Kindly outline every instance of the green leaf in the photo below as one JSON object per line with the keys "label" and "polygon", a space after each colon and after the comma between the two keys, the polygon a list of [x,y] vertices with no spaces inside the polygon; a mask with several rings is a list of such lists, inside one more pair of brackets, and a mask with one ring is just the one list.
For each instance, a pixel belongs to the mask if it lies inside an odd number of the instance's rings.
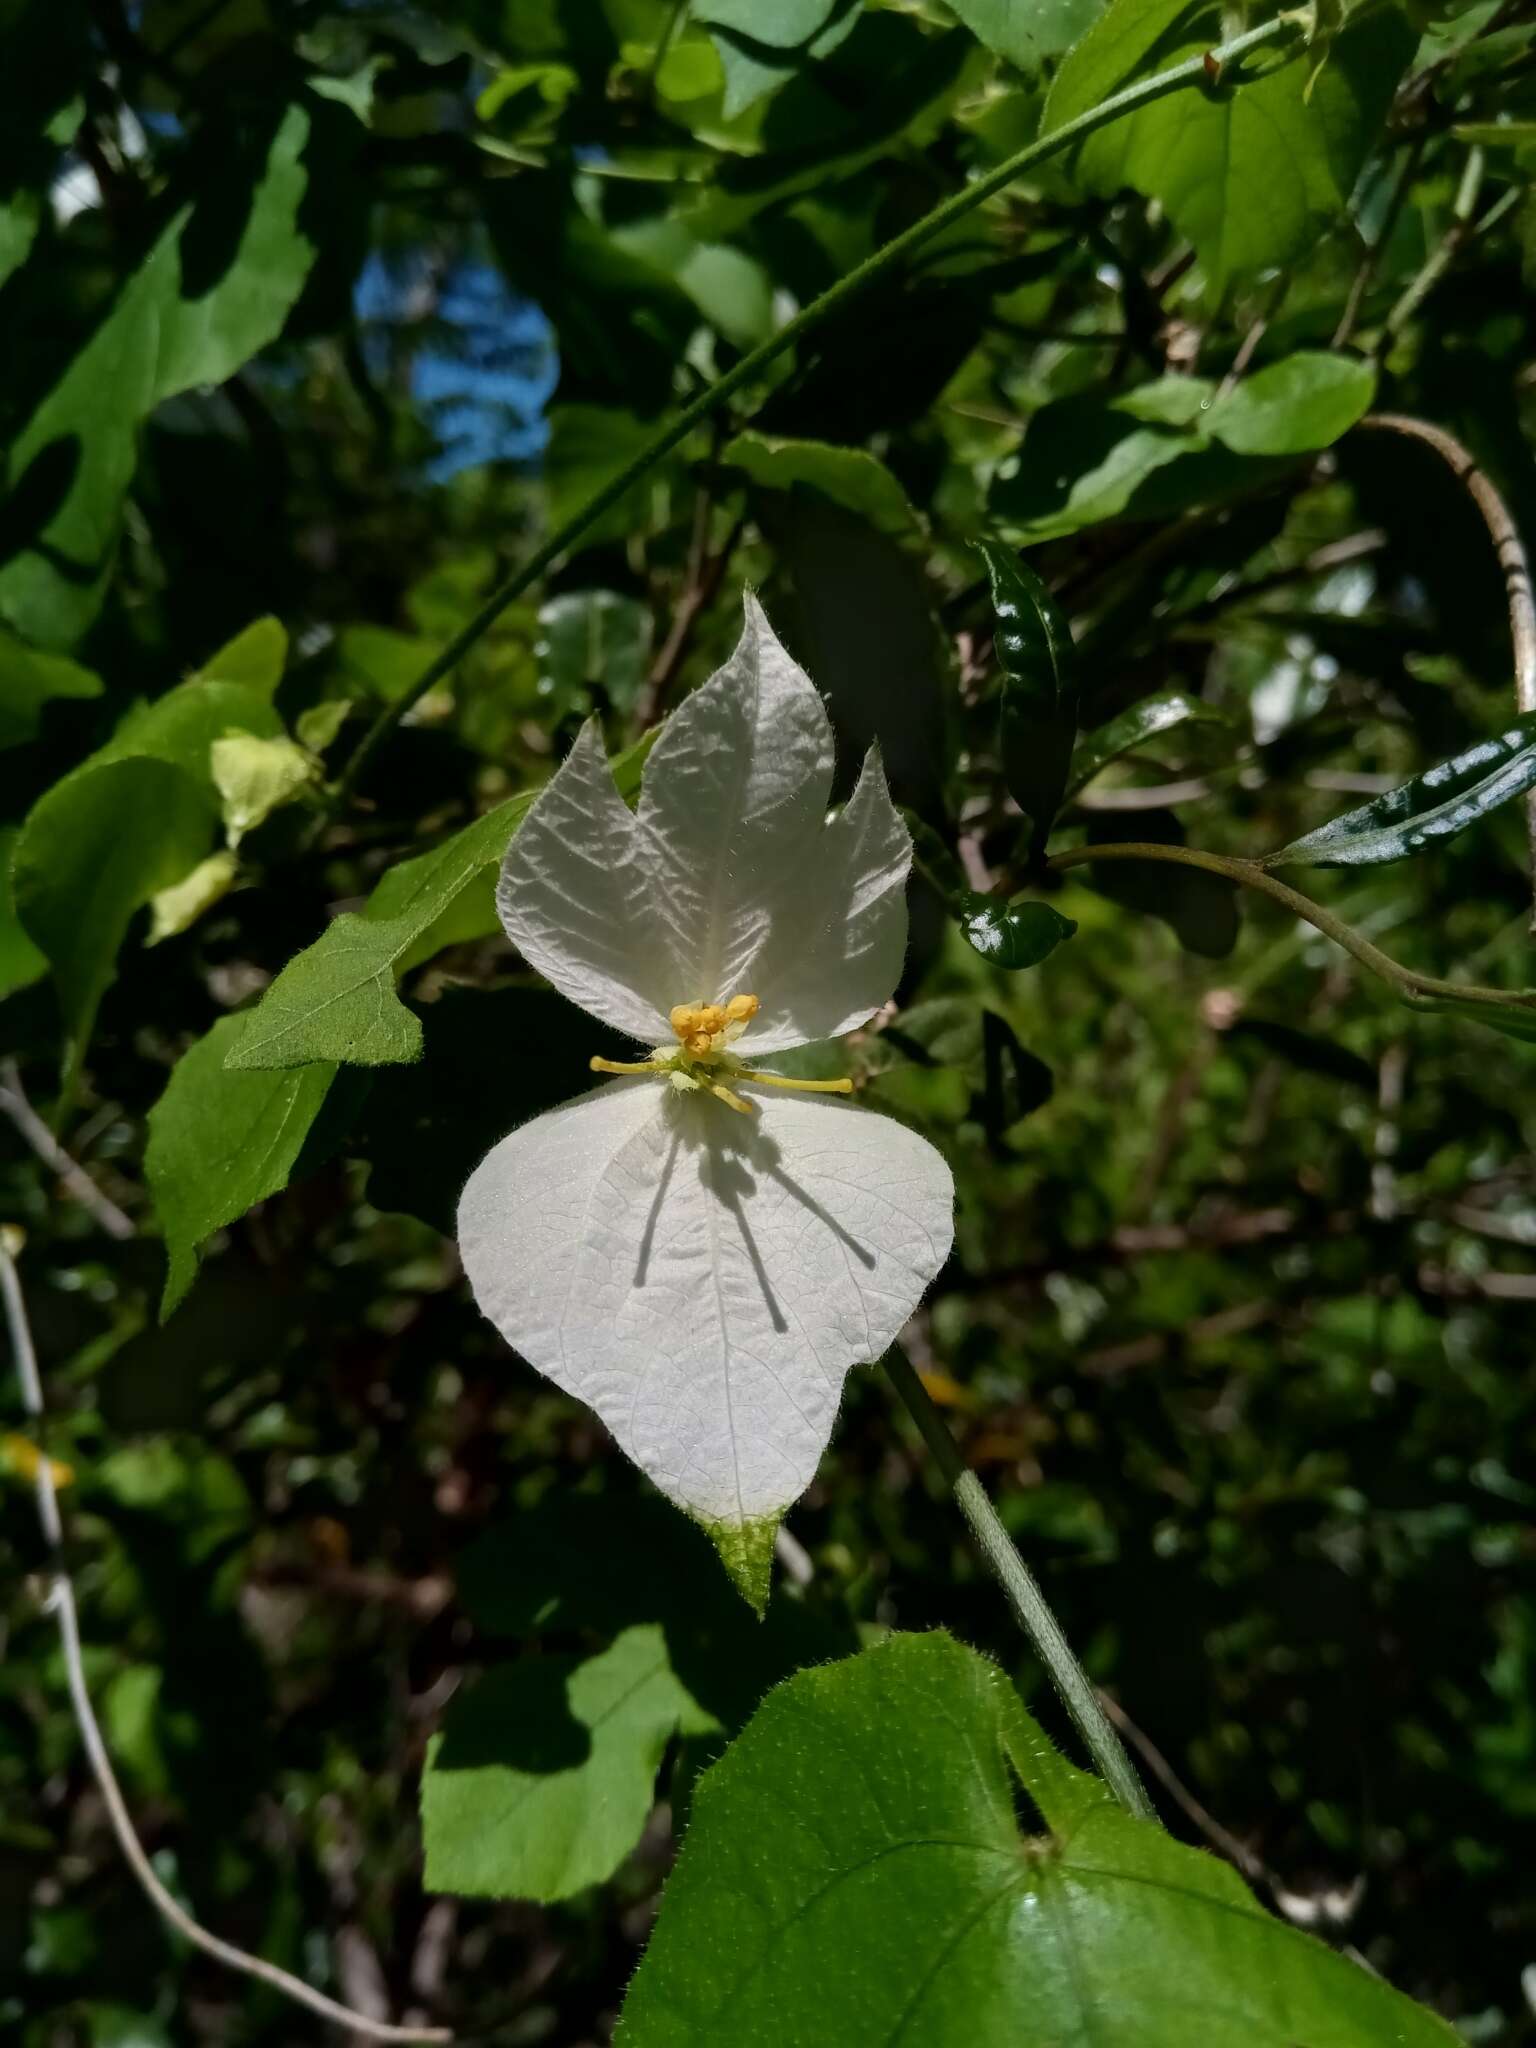
{"label": "green leaf", "polygon": [[601,1653],[585,1659],[543,1655],[491,1670],[453,1702],[442,1732],[430,1742],[420,1787],[427,1888],[462,1895],[558,1901],[609,1878],[638,1841],[655,1798],[655,1779],[664,1751],[676,1733],[704,1733],[716,1727],[673,1673],[663,1630],[653,1624],[628,1628]]}
{"label": "green leaf", "polygon": [[[459,1196],[492,1139],[591,1088],[590,1055],[611,1051],[612,1034],[549,988],[510,987],[487,990],[451,987],[422,1010],[423,1058],[378,1075],[350,1147],[371,1164],[367,1198],[376,1208],[414,1215],[446,1235],[453,1236]],[[539,1047],[537,1057],[509,1057],[509,1048]]]}
{"label": "green leaf", "polygon": [[[765,96],[797,78],[805,78],[849,37],[859,18],[862,0],[833,0],[822,27],[800,45],[783,46],[762,37],[750,26],[738,29],[710,20],[706,24],[726,81],[722,112],[728,120],[738,116]],[[746,6],[756,15],[754,0],[737,0],[738,13]]]}
{"label": "green leaf", "polygon": [[651,651],[652,629],[649,609],[634,599],[604,588],[563,593],[545,602],[537,613],[541,634],[535,650],[539,666],[538,686],[541,696],[552,699],[558,714],[591,708],[591,690],[599,689],[607,703],[626,715],[634,709],[647,673]]}
{"label": "green leaf", "polygon": [[312,1065],[295,1072],[249,1074],[231,1070],[227,1062],[255,1012],[223,1017],[180,1057],[160,1098],[149,1113],[145,1174],[166,1243],[169,1267],[161,1304],[162,1321],[179,1305],[197,1276],[200,1248],[212,1234],[287,1185],[336,1077],[334,1066]]}
{"label": "green leaf", "polygon": [[1020,2048],[1026,2043],[1097,2042],[1119,2048],[1259,2048],[1454,2048],[1452,2030],[1367,1971],[1262,1911],[1231,1868],[1119,1810],[1099,1782],[1065,1763],[1048,1744],[999,1670],[943,1634],[897,1637],[850,1660],[799,1674],[775,1691],[697,1788],[691,1826],[616,2033],[617,2048],[848,2048]]}
{"label": "green leaf", "polygon": [[[1088,137],[1068,159],[1085,190],[1108,197],[1128,186],[1163,204],[1175,225],[1195,246],[1213,293],[1220,295],[1230,278],[1301,258],[1341,217],[1416,43],[1397,10],[1384,10],[1341,34],[1308,95],[1308,66],[1295,61],[1231,90],[1177,93],[1151,103]],[[1192,0],[1117,0],[1067,57],[1052,86],[1041,131],[1048,134],[1145,74],[1203,56],[1224,35],[1220,8]]]}
{"label": "green leaf", "polygon": [[808,1597],[773,1601],[761,1621],[749,1612],[723,1574],[703,1531],[653,1493],[578,1493],[563,1487],[477,1536],[458,1560],[457,1575],[462,1601],[481,1633],[504,1638],[592,1631],[606,1638],[645,1622],[664,1629],[673,1669],[700,1707],[723,1726],[738,1727],[772,1685],[804,1663],[821,1661],[854,1647],[853,1633],[840,1606],[823,1614]]}
{"label": "green leaf", "polygon": [[246,733],[230,733],[213,741],[210,750],[211,777],[222,801],[223,815],[231,849],[278,808],[296,799],[317,780],[317,763],[309,752],[284,735],[265,738]]}
{"label": "green leaf", "polygon": [[1227,728],[1228,722],[1215,708],[1175,690],[1142,700],[1079,739],[1072,758],[1067,795],[1076,795],[1113,761],[1139,749],[1156,736],[1190,722]]}
{"label": "green leaf", "polygon": [[920,531],[920,521],[901,486],[885,465],[868,451],[811,440],[795,440],[749,431],[737,435],[723,450],[722,462],[739,469],[764,489],[788,491],[798,486],[812,489],[868,521],[878,531],[904,538]]}
{"label": "green leaf", "polygon": [[1103,11],[1103,0],[949,0],[950,9],[984,45],[1025,72],[1037,71],[1044,59],[1064,52],[1086,32]]}
{"label": "green leaf", "polygon": [[[196,200],[180,209],[112,303],[105,317],[25,423],[9,452],[6,485],[29,520],[16,549],[0,566],[0,613],[31,641],[65,648],[79,637],[99,609],[115,551],[122,499],[135,468],[138,427],[158,403],[193,386],[221,383],[279,333],[307,275],[315,251],[299,221],[309,182],[303,155],[310,133],[310,114],[295,104],[276,122],[258,177],[246,192],[237,189],[233,167],[205,181]],[[206,275],[211,248],[220,256],[216,277]]]}
{"label": "green leaf", "polygon": [[1242,378],[1231,390],[1213,400],[1207,419],[1209,432],[1237,455],[1286,456],[1323,448],[1332,444],[1364,415],[1375,397],[1376,367],[1360,359],[1321,351],[1300,351]]}
{"label": "green leaf", "polygon": [[176,884],[155,894],[150,900],[151,926],[145,941],[146,946],[156,945],[189,929],[203,914],[228,893],[238,875],[238,862],[233,852],[223,849],[205,858]]}
{"label": "green leaf", "polygon": [[92,699],[101,695],[104,686],[99,676],[63,657],[40,652],[10,634],[0,631],[0,750],[16,746],[36,737],[43,708],[50,701]]}
{"label": "green leaf", "polygon": [[1486,996],[1414,995],[1405,999],[1412,1010],[1448,1015],[1493,1029],[1503,1035],[1528,1043],[1536,1043],[1536,989],[1509,993],[1505,1000],[1491,1002]]}
{"label": "green leaf", "polygon": [[[1226,957],[1235,946],[1240,925],[1236,885],[1206,870],[1160,861],[1118,861],[1095,863],[1092,887],[1123,907],[1157,917],[1170,926],[1184,949],[1213,960]],[[1184,830],[1172,813],[1154,810],[1137,814],[1134,837],[1140,842],[1183,845]],[[1089,828],[1089,840],[1124,841],[1126,828],[1119,821],[1095,818]]]}
{"label": "green leaf", "polygon": [[920,559],[885,532],[820,493],[764,494],[757,509],[760,522],[788,575],[791,604],[775,606],[790,645],[825,696],[848,778],[871,745],[878,745],[885,774],[896,798],[931,813],[941,808],[945,767],[948,760],[946,645],[931,606]]}
{"label": "green leaf", "polygon": [[1374,397],[1375,371],[1367,364],[1317,351],[1302,351],[1254,373],[1223,396],[1209,379],[1167,376],[1108,399],[1081,393],[1047,404],[1030,420],[1014,472],[999,476],[989,492],[990,513],[1023,544],[1058,537],[1113,519],[1163,520],[1203,504],[1220,502],[1264,483],[1293,457],[1330,445],[1364,413]]}
{"label": "green leaf", "polygon": [[[230,1062],[238,1069],[284,1069],[317,1060],[377,1066],[419,1058],[422,1044],[421,1022],[395,995],[395,979],[444,943],[440,933],[464,894],[480,880],[489,881],[537,793],[531,790],[513,797],[429,853],[398,864],[379,882],[363,914],[340,915],[317,941],[290,961],[264,994]],[[624,796],[634,795],[654,732],[612,762],[616,783]],[[496,929],[488,909],[482,928]]]}
{"label": "green leaf", "polygon": [[1037,965],[1078,930],[1076,922],[1063,916],[1050,905],[1036,900],[1011,904],[969,891],[958,913],[962,932],[975,951],[994,965],[1012,972]]}
{"label": "green leaf", "polygon": [[[586,404],[565,404],[550,409],[550,439],[543,463],[547,528],[553,532],[581,511],[590,499],[635,458],[654,437],[657,427],[623,411]],[[647,529],[652,525],[652,496],[665,470],[656,467],[580,533],[571,546],[576,552]]]}
{"label": "green leaf", "polygon": [[1033,823],[1032,848],[1042,851],[1065,790],[1077,725],[1077,661],[1068,621],[1036,573],[1008,550],[993,542],[977,543],[987,567],[997,625],[996,646],[1003,672],[999,734],[1004,776],[1009,792]]}
{"label": "green leaf", "polygon": [[187,875],[206,853],[216,819],[210,794],[193,776],[171,762],[150,758],[121,758],[87,765],[44,794],[29,816],[12,859],[16,909],[27,934],[48,959],[58,989],[66,1030],[66,1072],[73,1072],[82,1060],[100,998],[112,979],[115,959],[136,910]]}
{"label": "green leaf", "polygon": [[15,906],[12,873],[13,854],[21,829],[15,826],[0,827],[0,999],[43,978],[48,970],[47,958],[30,939],[22,925]]}
{"label": "green leaf", "polygon": [[825,26],[836,0],[695,0],[691,12],[697,20],[736,31],[776,49],[790,49],[807,42]]}
{"label": "green leaf", "polygon": [[1303,836],[1264,860],[1266,868],[1304,863],[1322,866],[1370,865],[1402,859],[1450,837],[1536,785],[1536,715],[1522,717],[1510,727]]}
{"label": "green leaf", "polygon": [[200,666],[191,681],[205,684],[220,683],[237,686],[270,703],[283,676],[288,654],[288,635],[278,618],[268,615],[251,622]]}

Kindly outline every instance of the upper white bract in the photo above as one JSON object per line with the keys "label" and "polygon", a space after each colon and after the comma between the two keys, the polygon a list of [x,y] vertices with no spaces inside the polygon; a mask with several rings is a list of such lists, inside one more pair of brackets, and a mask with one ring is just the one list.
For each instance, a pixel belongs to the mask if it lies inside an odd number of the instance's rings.
{"label": "upper white bract", "polygon": [[[940,1154],[901,1125],[848,1103],[754,1088],[748,1072],[731,1078],[758,1113],[744,1117],[702,1091],[676,1093],[665,1076],[614,1081],[520,1128],[495,1147],[467,1184],[457,1219],[463,1261],[478,1304],[520,1354],[600,1414],[619,1443],[676,1503],[720,1531],[773,1520],[806,1487],[830,1435],[846,1371],[888,1347],[947,1255],[952,1236],[953,1180]],[[666,1043],[672,1006],[752,992],[762,1006],[732,1053],[745,1060],[851,1030],[889,998],[904,958],[910,841],[872,754],[846,807],[829,821],[833,739],[821,699],[748,597],[745,632],[731,660],[671,717],[650,756],[635,813],[619,798],[593,721],[510,843],[497,901],[512,942],[558,989],[627,1038]]]}

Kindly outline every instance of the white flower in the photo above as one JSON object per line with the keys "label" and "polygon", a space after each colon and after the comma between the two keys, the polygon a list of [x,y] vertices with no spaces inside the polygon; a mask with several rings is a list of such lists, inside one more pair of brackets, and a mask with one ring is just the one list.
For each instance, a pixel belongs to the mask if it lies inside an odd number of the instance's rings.
{"label": "white flower", "polygon": [[904,957],[910,841],[872,754],[846,807],[828,821],[833,739],[821,699],[748,597],[745,632],[731,660],[669,719],[650,756],[636,812],[620,800],[592,721],[511,842],[497,898],[506,931],[526,959],[577,1004],[648,1049],[642,1058],[592,1064],[622,1077],[519,1128],[494,1148],[467,1184],[457,1217],[463,1261],[478,1304],[518,1353],[598,1412],[620,1445],[671,1499],[709,1528],[733,1572],[758,1597],[779,1515],[807,1486],[829,1438],[847,1369],[880,1357],[949,1253],[954,1183],[941,1155],[901,1124],[829,1096],[851,1084],[789,1082],[751,1065],[758,1057],[845,1032],[865,1021],[892,993]]}

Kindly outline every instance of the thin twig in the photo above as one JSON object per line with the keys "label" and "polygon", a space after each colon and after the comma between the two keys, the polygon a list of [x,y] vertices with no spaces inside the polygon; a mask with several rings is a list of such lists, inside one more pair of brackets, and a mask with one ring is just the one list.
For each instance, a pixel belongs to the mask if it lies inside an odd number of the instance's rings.
{"label": "thin twig", "polygon": [[1482,146],[1474,145],[1469,151],[1453,205],[1451,224],[1417,273],[1390,309],[1376,343],[1376,353],[1383,357],[1465,245],[1494,222],[1493,210],[1480,224],[1473,219],[1487,164]]}
{"label": "thin twig", "polygon": [[636,710],[636,724],[641,731],[657,721],[689,645],[698,620],[716,597],[728,566],[745,529],[746,515],[738,517],[718,552],[707,561],[703,559],[703,540],[707,540],[707,516],[703,523],[703,538],[691,557],[685,585],[677,603],[668,635],[654,662]]}
{"label": "thin twig", "polygon": [[[71,1702],[85,1753],[123,1856],[138,1884],[162,1918],[193,1946],[232,1969],[259,1980],[330,2021],[373,2040],[398,2042],[447,2041],[453,2038],[447,2029],[393,2026],[370,2018],[333,2000],[295,1976],[214,1936],[193,1919],[161,1883],[135,1831],[89,1696],[75,1598],[63,1557],[63,1527],[50,1459],[41,1453],[36,1460],[36,1500],[39,1523],[50,1555],[51,1584],[43,1605],[57,1620]],[[24,1408],[41,1438],[45,1414],[41,1381],[9,1233],[0,1228],[0,1287]]]}
{"label": "thin twig", "polygon": [[1017,1622],[1040,1658],[1087,1749],[1113,1794],[1131,1816],[1156,1823],[1157,1817],[1134,1768],[1035,1579],[1018,1552],[975,1473],[970,1470],[914,1367],[899,1346],[890,1348],[882,1364],[951,1489],[987,1565],[1001,1587]]}
{"label": "thin twig", "polygon": [[56,1173],[71,1197],[89,1212],[104,1231],[119,1242],[135,1237],[137,1227],[122,1209],[98,1188],[78,1162],[68,1153],[31,1106],[24,1091],[16,1061],[8,1058],[0,1066],[0,1109],[43,1162]]}
{"label": "thin twig", "polygon": [[[1536,608],[1529,560],[1516,524],[1500,493],[1470,452],[1445,429],[1410,416],[1384,412],[1367,414],[1359,425],[1419,441],[1434,451],[1449,467],[1472,499],[1490,534],[1505,584],[1511,636],[1516,708],[1522,714],[1536,713]],[[1536,792],[1526,795],[1527,829],[1533,879],[1536,886]],[[1536,904],[1534,900],[1530,929],[1536,932]]]}
{"label": "thin twig", "polygon": [[1386,207],[1375,239],[1368,245],[1352,282],[1340,322],[1331,345],[1336,350],[1342,350],[1351,338],[1382,256],[1393,234],[1423,153],[1427,137],[1423,130],[1413,137]]}

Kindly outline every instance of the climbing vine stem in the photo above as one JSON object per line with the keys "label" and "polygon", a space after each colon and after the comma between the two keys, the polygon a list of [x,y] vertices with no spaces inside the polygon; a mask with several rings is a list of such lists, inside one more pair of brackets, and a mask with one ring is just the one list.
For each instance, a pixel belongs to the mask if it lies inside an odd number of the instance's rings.
{"label": "climbing vine stem", "polygon": [[1410,1004],[1431,1006],[1444,1000],[1536,1014],[1536,992],[1485,987],[1421,974],[1392,959],[1352,926],[1319,903],[1278,880],[1256,861],[1158,842],[1129,842],[1086,845],[1055,853],[1046,862],[1047,869],[1058,872],[1093,862],[1154,861],[1196,868],[1222,876],[1237,885],[1268,896],[1330,938]]}
{"label": "climbing vine stem", "polygon": [[1237,35],[1217,47],[1129,85],[1019,151],[984,176],[963,187],[836,282],[678,412],[637,455],[552,534],[495,591],[404,692],[382,708],[352,754],[329,802],[332,816],[349,802],[380,746],[421,698],[452,671],[504,610],[533,585],[595,520],[618,502],[697,427],[795,345],[874,282],[1028,170],[1102,128],[1162,98],[1186,89],[1208,89],[1212,75],[1221,78],[1223,92],[1241,87],[1243,61],[1264,51],[1278,64],[1291,61],[1305,42],[1306,24],[1294,15],[1279,17]]}

